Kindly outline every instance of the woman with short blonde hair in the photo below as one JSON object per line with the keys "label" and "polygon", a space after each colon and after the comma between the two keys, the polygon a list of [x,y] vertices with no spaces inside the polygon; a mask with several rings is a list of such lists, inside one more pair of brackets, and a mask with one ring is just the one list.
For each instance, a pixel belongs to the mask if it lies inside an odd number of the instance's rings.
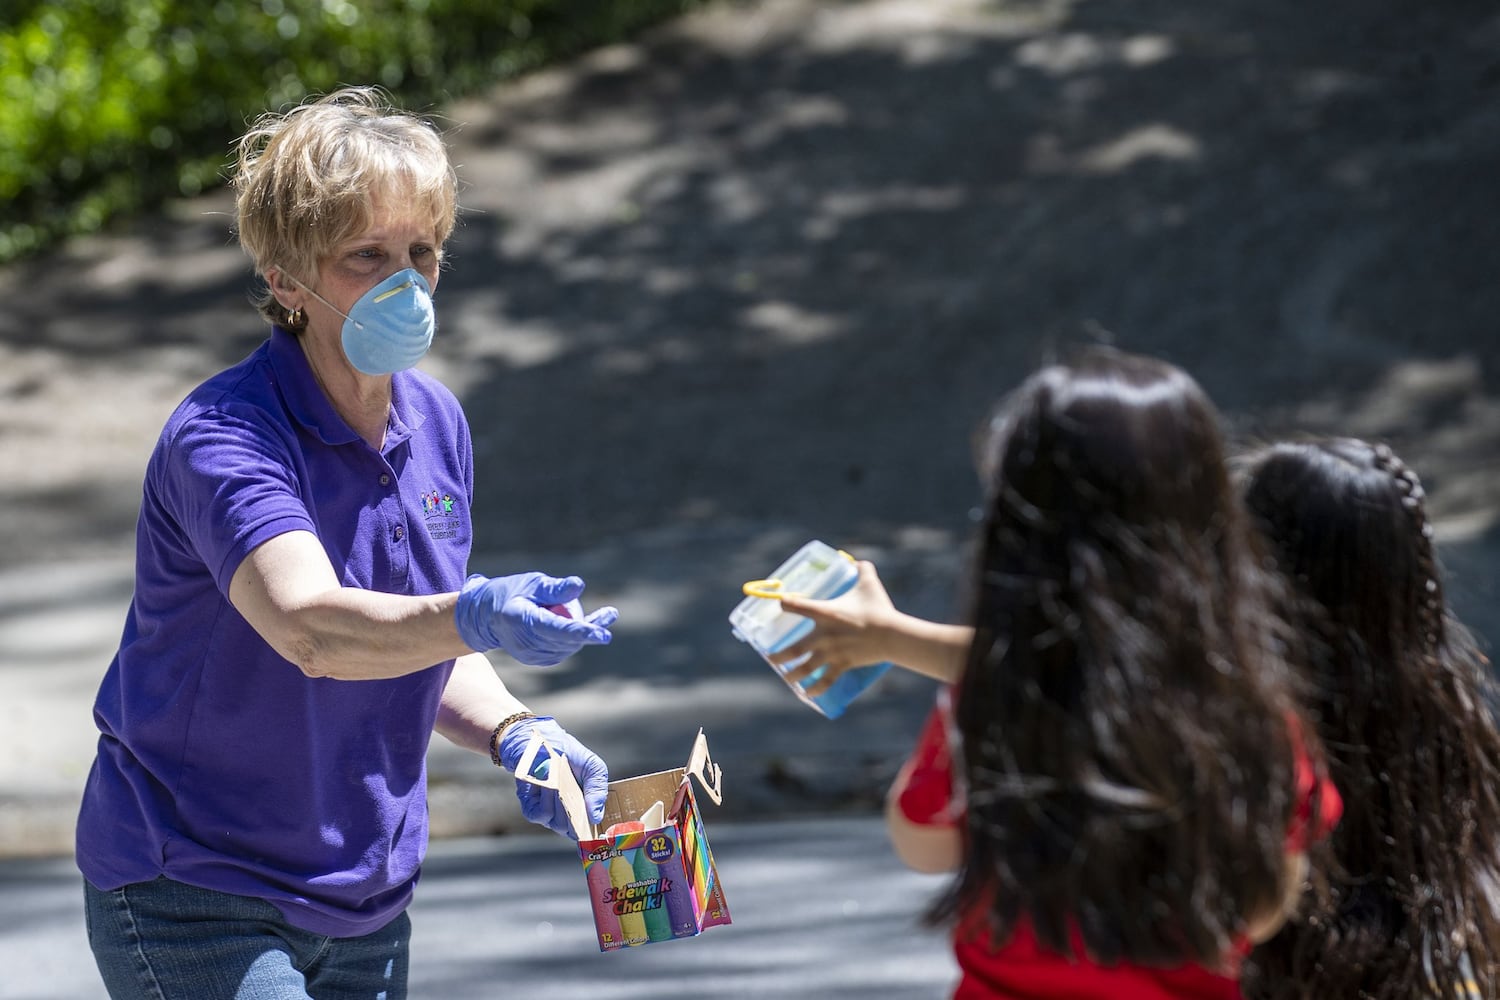
{"label": "woman with short blonde hair", "polygon": [[[483,653],[500,649],[526,665],[551,666],[587,645],[609,642],[614,608],[582,613],[582,579],[527,572],[492,578],[467,572],[472,543],[473,457],[469,426],[454,394],[416,368],[432,341],[442,248],[454,225],[456,180],[441,136],[431,124],[392,107],[378,90],[353,87],[258,121],[238,146],[238,233],[266,287],[257,304],[271,334],[249,357],[196,387],[169,418],[145,471],[133,595],[121,641],[94,703],[99,746],[82,801],[76,843],[92,951],[111,996],[200,1000],[237,996],[402,998],[406,993],[410,925],[406,914],[427,844],[426,751],[433,730],[512,772],[533,743],[563,755],[584,791],[590,821],[601,819],[609,774],[604,762],[551,718],[538,715],[511,694]],[[524,818],[569,836],[573,827],[555,792],[518,776],[515,785]]]}

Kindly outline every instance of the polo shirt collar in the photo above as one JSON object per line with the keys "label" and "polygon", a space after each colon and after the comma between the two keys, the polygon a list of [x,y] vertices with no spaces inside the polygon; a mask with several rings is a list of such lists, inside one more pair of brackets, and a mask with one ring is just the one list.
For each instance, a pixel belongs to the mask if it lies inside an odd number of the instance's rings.
{"label": "polo shirt collar", "polygon": [[409,372],[397,372],[392,378],[392,401],[385,443],[384,452],[388,453],[395,447],[407,440],[422,425],[426,418],[425,414],[416,408],[409,397],[415,394],[408,391],[414,376]]}
{"label": "polo shirt collar", "polygon": [[[333,407],[313,372],[297,337],[276,325],[272,331],[269,347],[271,365],[282,395],[295,419],[327,445],[349,444],[360,439]],[[408,439],[425,421],[425,415],[412,405],[406,385],[407,373],[396,373],[392,381],[392,403],[384,450],[388,452]]]}

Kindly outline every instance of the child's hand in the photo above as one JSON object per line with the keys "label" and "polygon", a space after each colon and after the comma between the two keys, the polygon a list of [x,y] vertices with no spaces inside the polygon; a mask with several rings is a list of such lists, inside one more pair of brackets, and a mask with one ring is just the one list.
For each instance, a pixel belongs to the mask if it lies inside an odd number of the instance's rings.
{"label": "child's hand", "polygon": [[898,614],[872,563],[859,561],[857,582],[848,592],[829,600],[816,600],[789,595],[781,598],[782,610],[812,619],[816,626],[809,635],[768,658],[779,667],[806,655],[806,661],[784,674],[788,682],[799,683],[825,664],[828,670],[804,690],[812,698],[824,693],[844,672],[853,668],[889,660],[889,625]]}

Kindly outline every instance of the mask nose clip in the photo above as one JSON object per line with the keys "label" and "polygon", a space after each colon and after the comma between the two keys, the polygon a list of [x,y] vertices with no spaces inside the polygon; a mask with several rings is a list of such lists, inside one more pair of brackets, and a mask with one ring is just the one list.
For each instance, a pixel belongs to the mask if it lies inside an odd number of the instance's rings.
{"label": "mask nose clip", "polygon": [[374,303],[379,304],[396,295],[415,286],[415,282],[408,280],[406,282],[396,287],[390,289],[382,293],[374,298]]}

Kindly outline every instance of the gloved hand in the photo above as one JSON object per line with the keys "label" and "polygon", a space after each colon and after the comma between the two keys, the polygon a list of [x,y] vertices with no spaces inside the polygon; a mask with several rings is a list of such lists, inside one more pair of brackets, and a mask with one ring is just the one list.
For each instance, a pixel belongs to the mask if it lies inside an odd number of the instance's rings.
{"label": "gloved hand", "polygon": [[544,605],[566,605],[581,594],[585,585],[579,577],[554,578],[536,571],[491,579],[478,574],[470,576],[460,592],[454,619],[461,639],[478,652],[499,648],[527,666],[554,666],[587,644],[608,644],[612,638],[609,628],[619,617],[615,607],[605,606],[580,619],[557,614]]}
{"label": "gloved hand", "polygon": [[[604,761],[567,732],[551,716],[525,719],[509,726],[499,741],[498,754],[502,766],[514,773],[533,734],[538,734],[554,752],[562,754],[582,790],[590,824],[597,825],[603,816],[609,783],[608,768]],[[556,789],[539,786],[517,778],[516,792],[524,818],[571,838],[575,838],[566,812]],[[546,777],[544,769],[549,765],[549,757],[539,752],[533,765],[533,773],[540,777]]]}

